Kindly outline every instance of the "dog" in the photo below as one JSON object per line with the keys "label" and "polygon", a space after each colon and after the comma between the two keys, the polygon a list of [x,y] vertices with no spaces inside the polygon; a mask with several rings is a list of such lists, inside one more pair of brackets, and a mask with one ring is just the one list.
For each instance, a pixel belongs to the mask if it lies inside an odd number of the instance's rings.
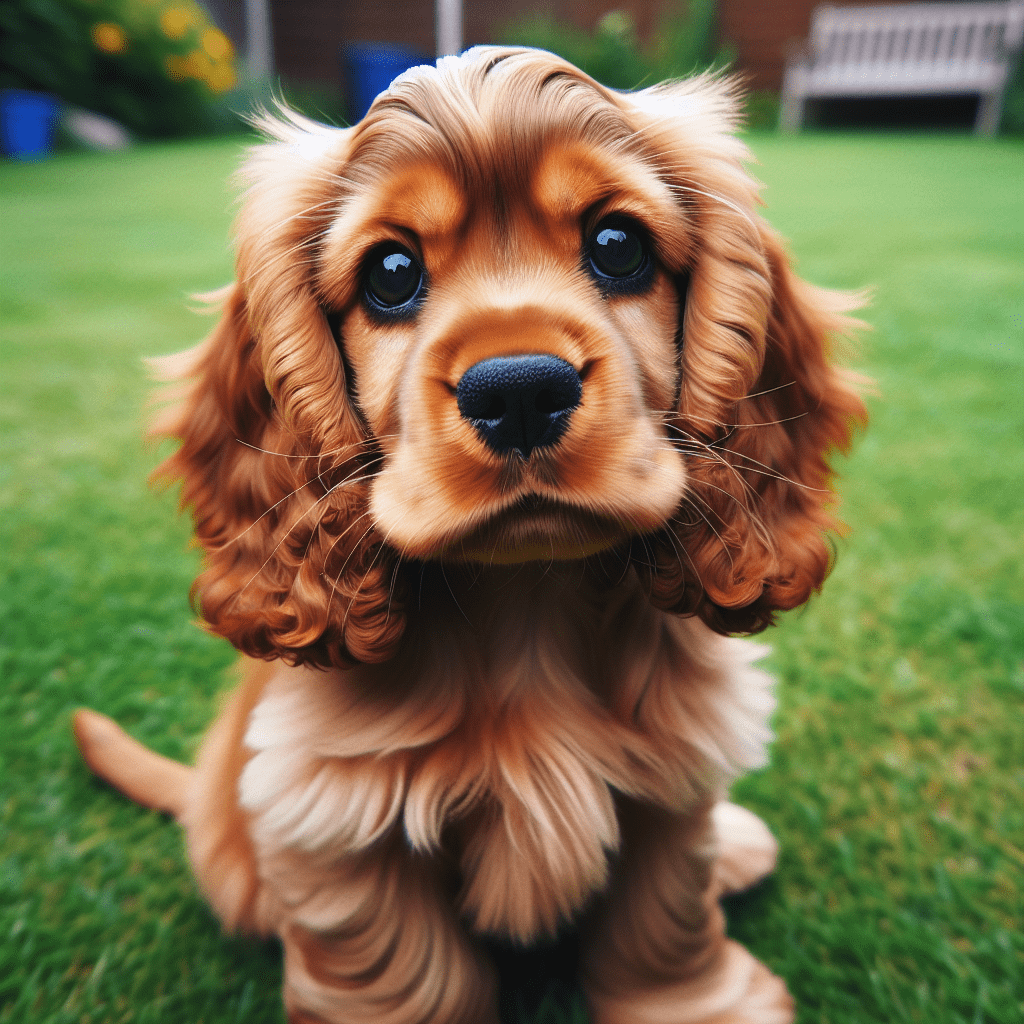
{"label": "dog", "polygon": [[743,639],[809,599],[829,573],[837,522],[829,456],[846,449],[865,414],[855,375],[833,365],[832,344],[853,329],[857,296],[816,289],[795,277],[780,239],[758,213],[757,183],[745,172],[735,84],[714,75],[624,94],[606,89],[567,62],[540,50],[482,47],[401,74],[355,127],[334,129],[283,110],[247,162],[237,234],[237,281],[220,294],[221,320],[206,342],[156,364],[172,395],[154,430],[181,442],[156,475],[180,481],[206,559],[193,594],[204,623],[243,653],[243,676],[189,768],[151,753],[97,712],[79,711],[75,736],[90,768],[134,799],[180,820],[198,883],[225,927],[280,937],[285,959],[284,1001],[289,1021],[355,1024],[490,1024],[498,1020],[495,973],[480,937],[526,945],[581,920],[579,976],[594,1024],[782,1024],[795,1012],[785,984],[725,933],[719,896],[753,885],[775,867],[776,841],[758,817],[726,801],[732,779],[765,763],[774,684],[755,664],[765,649]]}

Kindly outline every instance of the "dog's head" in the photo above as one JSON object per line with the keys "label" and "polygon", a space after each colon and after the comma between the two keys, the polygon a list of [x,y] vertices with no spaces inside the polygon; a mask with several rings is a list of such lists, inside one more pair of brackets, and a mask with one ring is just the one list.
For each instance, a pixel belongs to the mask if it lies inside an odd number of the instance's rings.
{"label": "dog's head", "polygon": [[184,392],[156,429],[184,440],[160,472],[184,479],[183,502],[191,506],[208,562],[196,585],[201,611],[212,627],[249,654],[324,664],[382,660],[392,652],[403,628],[401,586],[408,565],[441,560],[494,563],[628,557],[660,607],[699,616],[720,632],[754,631],[808,598],[830,568],[830,451],[845,448],[863,408],[849,380],[829,363],[828,337],[848,328],[849,298],[813,289],[792,275],[779,240],[757,213],[757,186],[741,167],[747,151],[732,134],[737,108],[728,82],[707,77],[630,94],[610,92],[561,59],[540,51],[481,48],[401,75],[356,127],[339,131],[293,116],[265,127],[275,140],[257,149],[244,172],[249,187],[238,224],[238,279],[225,294],[221,323],[201,347],[164,362],[163,374],[186,381]]}

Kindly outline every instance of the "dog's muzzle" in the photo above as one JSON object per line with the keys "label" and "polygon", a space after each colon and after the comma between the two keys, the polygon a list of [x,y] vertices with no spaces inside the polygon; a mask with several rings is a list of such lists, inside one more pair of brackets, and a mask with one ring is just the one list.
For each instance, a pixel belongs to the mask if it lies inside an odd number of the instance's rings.
{"label": "dog's muzzle", "polygon": [[566,429],[571,413],[579,406],[582,395],[582,380],[571,363],[552,355],[539,354],[487,358],[472,366],[464,373],[454,391],[460,415],[471,424],[485,443],[497,454],[517,452],[525,460],[534,449],[556,444]]}

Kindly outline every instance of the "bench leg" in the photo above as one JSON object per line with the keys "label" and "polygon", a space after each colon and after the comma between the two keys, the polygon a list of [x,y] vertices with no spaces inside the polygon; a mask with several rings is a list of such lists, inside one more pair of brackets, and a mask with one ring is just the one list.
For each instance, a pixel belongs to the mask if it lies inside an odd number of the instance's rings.
{"label": "bench leg", "polygon": [[795,133],[801,130],[804,115],[805,99],[802,95],[784,90],[780,111],[780,130],[787,133]]}
{"label": "bench leg", "polygon": [[1001,114],[1001,104],[1002,94],[1000,90],[981,95],[975,121],[975,132],[980,135],[993,136],[997,133]]}

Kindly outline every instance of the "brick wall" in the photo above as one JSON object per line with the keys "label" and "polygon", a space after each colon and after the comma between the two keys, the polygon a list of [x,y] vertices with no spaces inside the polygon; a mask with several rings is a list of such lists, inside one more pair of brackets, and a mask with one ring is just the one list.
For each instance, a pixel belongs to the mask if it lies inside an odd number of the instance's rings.
{"label": "brick wall", "polygon": [[[433,0],[366,0],[356,3],[345,0],[271,0],[276,69],[283,77],[301,80],[337,83],[339,74],[339,52],[344,43],[352,41],[390,42],[410,46],[431,58],[435,52]],[[620,8],[631,12],[642,38],[647,38],[658,20],[666,0],[553,0],[501,0],[500,5],[487,0],[464,0],[464,46],[492,42],[500,26],[518,16],[535,9],[548,10],[561,20],[590,30],[607,11]]]}
{"label": "brick wall", "polygon": [[[807,38],[812,12],[823,0],[786,0],[780,4],[768,0],[719,0],[718,8],[720,32],[737,50],[736,68],[748,76],[751,90],[779,90],[781,86],[787,47],[795,42],[801,42]],[[836,6],[859,6],[887,2],[887,0],[836,0]]]}
{"label": "brick wall", "polygon": [[[287,78],[337,83],[339,74],[339,51],[346,41],[372,41],[400,43],[419,50],[430,58],[435,53],[433,0],[271,0],[274,29],[275,62],[278,72]],[[780,89],[788,43],[806,38],[813,9],[822,0],[719,0],[720,35],[737,49],[737,69],[748,74],[752,89]],[[528,11],[542,9],[571,24],[590,29],[611,9],[629,10],[643,40],[647,39],[673,0],[529,0],[464,0],[464,46],[492,42],[500,25]],[[233,0],[218,0],[227,7]]]}

